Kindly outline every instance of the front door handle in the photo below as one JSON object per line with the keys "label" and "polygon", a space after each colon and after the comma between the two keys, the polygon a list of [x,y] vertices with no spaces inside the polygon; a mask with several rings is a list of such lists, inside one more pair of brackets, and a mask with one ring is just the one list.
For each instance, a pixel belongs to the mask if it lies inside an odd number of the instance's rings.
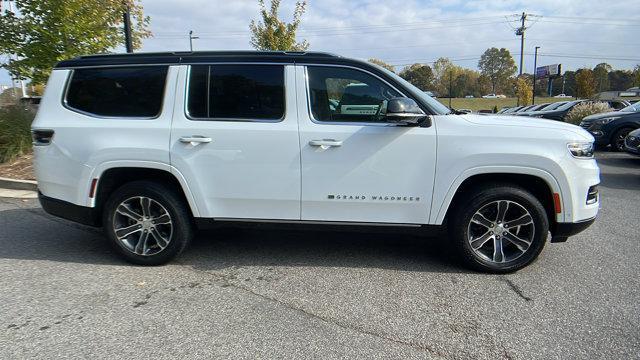
{"label": "front door handle", "polygon": [[192,146],[196,146],[200,144],[201,143],[209,143],[213,140],[209,137],[207,137],[196,135],[192,136],[188,136],[180,137],[179,142],[187,144],[191,144]]}
{"label": "front door handle", "polygon": [[322,148],[322,149],[326,149],[330,147],[339,147],[343,144],[341,140],[327,139],[323,139],[321,140],[311,140],[308,145],[314,146],[318,146]]}

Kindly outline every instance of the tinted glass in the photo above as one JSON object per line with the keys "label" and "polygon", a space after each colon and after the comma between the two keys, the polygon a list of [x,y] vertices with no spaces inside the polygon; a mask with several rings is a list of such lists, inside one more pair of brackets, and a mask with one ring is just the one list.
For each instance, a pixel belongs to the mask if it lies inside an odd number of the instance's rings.
{"label": "tinted glass", "polygon": [[401,97],[402,95],[375,77],[359,70],[335,67],[319,67],[311,66],[307,68],[310,93],[311,110],[314,118],[319,121],[340,122],[372,122],[383,121],[384,109],[388,100],[395,97]]}
{"label": "tinted glass", "polygon": [[189,89],[188,110],[189,116],[196,118],[274,120],[281,119],[284,115],[285,108],[284,89],[284,66],[278,65],[213,65],[211,66],[191,66]]}
{"label": "tinted glass", "polygon": [[82,111],[100,116],[119,117],[146,117],[153,118],[160,114],[168,68],[160,66],[142,67],[79,69],[74,70],[67,92],[66,102],[69,107]]}

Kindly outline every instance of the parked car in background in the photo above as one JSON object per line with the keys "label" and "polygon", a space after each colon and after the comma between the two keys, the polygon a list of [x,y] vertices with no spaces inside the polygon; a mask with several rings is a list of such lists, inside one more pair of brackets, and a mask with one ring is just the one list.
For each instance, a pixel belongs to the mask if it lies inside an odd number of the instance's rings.
{"label": "parked car in background", "polygon": [[518,111],[523,108],[525,107],[523,106],[515,106],[517,107],[508,108],[502,113],[505,114],[511,114]]}
{"label": "parked car in background", "polygon": [[556,98],[569,98],[572,97],[565,94],[559,94],[553,97]]}
{"label": "parked car in background", "polygon": [[608,104],[612,109],[617,110],[625,108],[632,104],[625,100],[583,100],[576,100],[567,102],[560,106],[554,109],[545,109],[537,111],[535,114],[531,114],[530,116],[549,119],[553,120],[564,121],[566,116],[576,105],[587,102],[600,102]]}
{"label": "parked car in background", "polygon": [[543,118],[553,120],[564,121],[565,116],[577,105],[586,101],[587,100],[574,100],[576,101],[571,101],[555,109],[546,111],[541,111],[536,113],[533,117]]}
{"label": "parked car in background", "polygon": [[497,98],[505,98],[508,96],[501,94],[496,95]]}
{"label": "parked car in background", "polygon": [[474,96],[472,95],[466,95],[465,98],[474,98]]}
{"label": "parked car in background", "polygon": [[513,114],[527,111],[535,106],[536,105],[527,105],[529,106],[524,106],[512,112]]}
{"label": "parked car in background", "polygon": [[640,155],[640,129],[636,129],[636,130],[630,132],[627,136],[625,140],[625,146],[624,150],[629,153],[635,155]]}
{"label": "parked car in background", "polygon": [[612,149],[618,151],[625,151],[625,138],[634,130],[640,128],[640,103],[636,103],[618,111],[604,113],[588,116],[583,119],[580,125],[594,136],[596,145],[603,146],[611,145]]}
{"label": "parked car in background", "polygon": [[527,117],[528,116],[534,116],[534,117],[542,111],[550,111],[556,109],[565,104],[569,102],[565,101],[559,101],[561,102],[550,103],[546,106],[537,110],[531,110],[526,112]]}
{"label": "parked car in background", "polygon": [[495,98],[499,97],[495,94],[486,94],[488,95],[484,95],[481,97],[487,99],[490,98]]}
{"label": "parked car in background", "polygon": [[535,111],[539,111],[546,108],[551,103],[544,103],[542,104],[538,104],[534,105],[525,111],[518,112],[516,115],[521,116],[529,116],[530,113]]}

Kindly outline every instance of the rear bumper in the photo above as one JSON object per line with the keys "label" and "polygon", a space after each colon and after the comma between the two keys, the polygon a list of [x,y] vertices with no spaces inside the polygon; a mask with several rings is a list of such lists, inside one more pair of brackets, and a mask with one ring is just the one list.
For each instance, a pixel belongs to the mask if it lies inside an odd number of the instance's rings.
{"label": "rear bumper", "polygon": [[38,193],[39,201],[43,209],[48,213],[54,216],[58,217],[78,223],[91,226],[98,227],[100,226],[99,215],[95,208],[80,206],[72,203],[57,199],[48,197],[39,192]]}
{"label": "rear bumper", "polygon": [[571,223],[557,223],[554,230],[552,234],[551,242],[563,242],[567,241],[568,237],[575,235],[585,230],[595,222],[596,217],[594,217],[589,219],[577,222]]}

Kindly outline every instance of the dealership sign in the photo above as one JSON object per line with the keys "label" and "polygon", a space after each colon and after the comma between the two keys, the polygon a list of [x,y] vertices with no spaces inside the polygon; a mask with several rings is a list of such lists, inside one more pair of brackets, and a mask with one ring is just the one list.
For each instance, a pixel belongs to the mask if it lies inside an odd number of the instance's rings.
{"label": "dealership sign", "polygon": [[543,66],[536,68],[536,78],[553,78],[557,77],[561,75],[561,64],[555,64],[551,65]]}

